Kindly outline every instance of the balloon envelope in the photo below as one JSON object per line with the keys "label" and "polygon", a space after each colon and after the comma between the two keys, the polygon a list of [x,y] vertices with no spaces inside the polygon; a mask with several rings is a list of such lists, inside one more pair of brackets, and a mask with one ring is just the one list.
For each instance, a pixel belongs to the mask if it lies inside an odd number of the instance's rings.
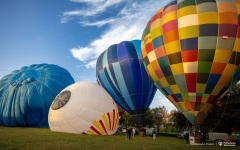
{"label": "balloon envelope", "polygon": [[42,64],[34,64],[34,65],[23,67],[19,70],[16,70],[5,76],[0,80],[0,125],[5,126],[19,126],[26,127],[24,126],[37,127],[48,127],[48,111],[52,102],[58,93],[63,89],[74,82],[73,78],[68,71],[56,65]]}
{"label": "balloon envelope", "polygon": [[142,62],[141,47],[140,49],[141,40],[135,40],[133,41],[125,41],[111,46],[105,51],[100,55],[97,61],[97,79],[100,84],[107,90],[114,99],[117,104],[122,108],[129,113],[138,124],[142,125],[145,115],[147,109],[151,103],[156,92],[156,88],[150,80],[146,72]]}
{"label": "balloon envelope", "polygon": [[239,47],[240,45],[239,39],[240,35],[238,15],[240,11],[240,0],[218,0],[214,1],[210,0],[179,0],[171,2],[166,6],[160,9],[149,21],[143,33],[142,38],[141,46],[144,63],[148,74],[152,81],[158,88],[188,119],[194,126],[199,127],[206,114],[211,108],[215,104],[239,81],[240,71],[239,65],[240,61]]}
{"label": "balloon envelope", "polygon": [[95,83],[85,82],[79,82],[69,86],[62,91],[55,99],[52,104],[49,111],[49,124],[51,131],[63,132],[80,134],[103,135],[109,135],[113,134],[117,131],[118,127],[118,122],[119,118],[116,104],[112,98],[105,89]]}

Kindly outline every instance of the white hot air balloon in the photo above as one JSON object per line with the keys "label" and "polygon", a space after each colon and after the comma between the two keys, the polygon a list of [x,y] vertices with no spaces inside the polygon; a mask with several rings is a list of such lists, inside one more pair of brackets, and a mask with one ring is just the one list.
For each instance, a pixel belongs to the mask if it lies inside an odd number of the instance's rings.
{"label": "white hot air balloon", "polygon": [[48,117],[49,125],[51,131],[63,132],[80,134],[103,135],[112,135],[117,131],[118,127],[118,123],[119,119],[117,106],[113,99],[107,92],[104,88],[103,88],[97,84],[88,82],[79,82],[69,86],[60,92],[53,102],[50,108]]}

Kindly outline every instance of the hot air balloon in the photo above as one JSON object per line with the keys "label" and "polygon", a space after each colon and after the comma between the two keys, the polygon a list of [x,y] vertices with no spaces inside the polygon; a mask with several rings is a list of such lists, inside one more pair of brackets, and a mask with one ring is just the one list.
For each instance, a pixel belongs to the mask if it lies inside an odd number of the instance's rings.
{"label": "hot air balloon", "polygon": [[147,72],[152,81],[157,87],[186,117],[195,127],[199,128],[204,118],[211,108],[239,81],[240,71],[239,65],[240,61],[239,46],[240,44],[239,23],[238,19],[240,11],[240,0],[178,0],[171,2],[167,5],[159,10],[149,21],[143,33],[142,38],[141,46],[144,64]]}
{"label": "hot air balloon", "polygon": [[[123,114],[124,114],[125,110],[121,108],[118,104],[116,104],[118,109],[118,114],[120,118]],[[101,86],[101,85],[97,79],[96,83]]]}
{"label": "hot air balloon", "polygon": [[97,74],[96,72],[97,79],[101,86],[103,86],[113,98],[118,105],[130,114],[135,121],[140,125],[142,125],[145,117],[145,113],[151,103],[156,92],[156,88],[150,80],[146,72],[142,62],[141,47],[140,49],[141,41],[139,40],[132,41],[124,41],[118,44],[112,45],[105,51],[100,55],[97,61]]}
{"label": "hot air balloon", "polygon": [[16,70],[5,76],[0,80],[0,126],[10,126],[19,127],[17,126],[26,127],[48,127],[48,112],[52,102],[58,93],[66,87],[74,82],[73,78],[67,70],[56,65],[44,64],[34,64],[34,65],[23,67],[19,70]]}
{"label": "hot air balloon", "polygon": [[116,104],[112,98],[105,89],[95,83],[85,82],[79,82],[69,86],[62,91],[58,95],[53,102],[50,108],[49,113],[48,122],[49,120],[49,126],[51,131],[63,132],[79,134],[102,135],[112,135],[117,131],[119,118]]}

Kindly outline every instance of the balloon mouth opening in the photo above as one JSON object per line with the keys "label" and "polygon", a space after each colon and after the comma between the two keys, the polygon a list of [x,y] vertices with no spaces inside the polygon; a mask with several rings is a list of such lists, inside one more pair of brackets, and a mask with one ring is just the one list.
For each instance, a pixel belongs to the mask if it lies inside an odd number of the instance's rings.
{"label": "balloon mouth opening", "polygon": [[71,92],[67,90],[65,91],[64,91],[57,95],[51,106],[52,109],[55,110],[59,109],[65,106],[68,102],[71,96]]}
{"label": "balloon mouth opening", "polygon": [[22,71],[17,74],[13,77],[11,81],[11,85],[17,88],[18,87],[22,87],[20,86],[25,85],[35,81],[39,78],[40,74],[40,72],[36,70],[24,70],[26,71]]}

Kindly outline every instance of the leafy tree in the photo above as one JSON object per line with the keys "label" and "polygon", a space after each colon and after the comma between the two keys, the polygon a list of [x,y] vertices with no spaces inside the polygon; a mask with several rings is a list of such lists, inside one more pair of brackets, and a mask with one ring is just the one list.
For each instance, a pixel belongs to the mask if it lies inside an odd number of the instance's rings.
{"label": "leafy tree", "polygon": [[210,111],[203,122],[201,126],[202,130],[209,131],[220,132],[224,132],[231,133],[233,128],[237,130],[240,130],[240,108],[239,110],[240,104],[240,84],[238,84],[232,88],[230,92],[223,97]]}
{"label": "leafy tree", "polygon": [[177,131],[178,133],[179,131],[180,130],[186,128],[190,125],[192,124],[187,120],[187,118],[182,114],[183,113],[179,111],[175,111],[171,119],[172,120]]}
{"label": "leafy tree", "polygon": [[123,125],[126,126],[135,126],[136,124],[136,123],[132,118],[127,112],[123,112],[125,113],[120,117],[122,118],[121,122],[123,122]]}
{"label": "leafy tree", "polygon": [[161,107],[157,107],[152,109],[153,114],[154,118],[154,123],[157,127],[157,131],[159,132],[160,125],[161,127],[164,123],[164,116],[162,112],[164,111],[162,110],[166,108],[163,106]]}
{"label": "leafy tree", "polygon": [[149,128],[153,126],[154,124],[154,117],[153,113],[151,109],[148,109],[146,112],[146,114],[145,119],[143,124],[144,126],[148,126]]}

